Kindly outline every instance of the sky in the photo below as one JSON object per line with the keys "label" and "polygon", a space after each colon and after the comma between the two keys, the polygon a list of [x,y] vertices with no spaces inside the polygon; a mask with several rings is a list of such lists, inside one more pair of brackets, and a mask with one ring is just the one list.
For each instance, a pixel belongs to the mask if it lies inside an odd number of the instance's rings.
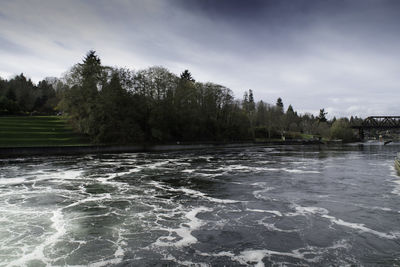
{"label": "sky", "polygon": [[0,77],[8,79],[22,72],[36,82],[46,77],[60,77],[75,64],[81,62],[88,50],[95,50],[104,65],[123,67],[138,70],[156,65],[163,66],[178,75],[187,68],[197,81],[218,83],[228,87],[233,91],[236,98],[241,99],[245,90],[253,89],[255,99],[274,104],[280,96],[286,108],[290,104],[301,113],[309,112],[316,115],[322,107],[328,112],[328,117],[387,115],[400,115],[400,15],[400,1],[394,0],[200,0],[40,0],[0,0]]}

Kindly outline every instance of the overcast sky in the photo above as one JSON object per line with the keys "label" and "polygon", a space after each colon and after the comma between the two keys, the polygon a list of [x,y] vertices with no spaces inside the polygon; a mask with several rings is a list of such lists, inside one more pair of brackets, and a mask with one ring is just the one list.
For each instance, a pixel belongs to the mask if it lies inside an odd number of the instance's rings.
{"label": "overcast sky", "polygon": [[80,62],[88,50],[95,49],[105,65],[142,69],[155,65],[162,65],[178,75],[185,69],[189,69],[196,80],[204,82],[210,81],[230,87],[237,98],[242,98],[244,90],[252,89],[256,99],[275,104],[277,97],[282,97],[286,109],[290,103],[297,111],[317,114],[320,108],[327,110],[329,117],[338,116],[400,115],[400,1],[370,0],[329,0],[325,1],[281,0],[270,1],[264,0],[118,0],[114,1],[102,0],[1,0],[0,11],[0,77],[9,78],[16,74],[24,73],[36,82],[48,76],[59,77],[74,64]]}

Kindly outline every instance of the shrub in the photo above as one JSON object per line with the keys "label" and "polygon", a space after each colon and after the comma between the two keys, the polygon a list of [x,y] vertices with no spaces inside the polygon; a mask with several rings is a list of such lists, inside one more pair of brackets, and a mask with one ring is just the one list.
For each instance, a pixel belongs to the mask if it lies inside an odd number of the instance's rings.
{"label": "shrub", "polygon": [[340,139],[344,142],[349,142],[357,140],[353,130],[350,127],[350,123],[345,119],[339,119],[334,122],[330,130],[331,138],[334,139]]}

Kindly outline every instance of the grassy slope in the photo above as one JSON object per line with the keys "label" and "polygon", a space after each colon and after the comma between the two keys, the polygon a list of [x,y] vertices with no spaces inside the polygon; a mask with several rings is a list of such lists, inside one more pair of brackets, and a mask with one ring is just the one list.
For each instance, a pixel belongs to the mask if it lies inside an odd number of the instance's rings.
{"label": "grassy slope", "polygon": [[89,140],[81,135],[74,133],[71,127],[67,124],[66,119],[60,116],[31,116],[27,117],[0,117],[0,147],[20,147],[43,146],[61,146],[84,145],[89,145]]}

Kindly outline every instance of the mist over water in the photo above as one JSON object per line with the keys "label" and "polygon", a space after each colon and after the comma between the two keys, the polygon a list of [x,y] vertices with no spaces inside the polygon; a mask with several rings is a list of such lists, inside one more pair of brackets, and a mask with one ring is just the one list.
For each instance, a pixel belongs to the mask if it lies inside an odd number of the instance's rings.
{"label": "mist over water", "polygon": [[393,161],[400,145],[357,145],[333,147],[305,146],[263,147],[160,153],[145,153],[0,159],[0,266],[63,266],[67,265],[116,266],[138,266],[171,265],[217,266],[324,265],[393,265],[400,264],[400,177],[396,174]]}

